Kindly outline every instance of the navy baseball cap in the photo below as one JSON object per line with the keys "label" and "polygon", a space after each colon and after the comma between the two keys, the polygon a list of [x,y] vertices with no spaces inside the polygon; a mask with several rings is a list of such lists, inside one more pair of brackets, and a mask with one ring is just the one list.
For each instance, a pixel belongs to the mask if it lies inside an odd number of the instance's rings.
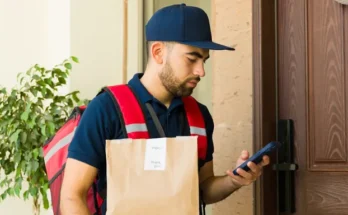
{"label": "navy baseball cap", "polygon": [[209,20],[207,14],[201,9],[197,7],[190,6],[186,6],[186,4],[176,4],[178,5],[173,5],[162,8],[156,12],[154,14],[147,23],[145,27],[145,33],[147,41],[168,41],[175,42],[201,48],[213,50],[235,50],[234,48],[213,42],[211,32]]}

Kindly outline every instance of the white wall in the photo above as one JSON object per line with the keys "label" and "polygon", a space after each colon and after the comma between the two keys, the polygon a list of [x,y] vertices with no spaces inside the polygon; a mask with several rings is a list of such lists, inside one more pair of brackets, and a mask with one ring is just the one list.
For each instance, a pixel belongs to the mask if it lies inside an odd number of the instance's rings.
{"label": "white wall", "polygon": [[[124,1],[116,0],[105,0],[101,1],[85,0],[75,0],[71,2],[71,53],[79,58],[80,62],[75,68],[71,76],[71,90],[81,90],[81,96],[91,99],[95,96],[99,89],[107,85],[123,84],[123,79],[127,82],[136,72],[142,72],[142,42],[143,38],[142,33],[143,29],[142,24],[142,1],[138,0],[134,0],[128,1],[126,24],[124,17]],[[124,26],[127,25],[126,34],[124,36]],[[126,55],[123,54],[125,45],[127,51]],[[126,57],[126,61],[124,64],[124,57]],[[123,74],[124,66],[126,72]]]}
{"label": "white wall", "polygon": [[[50,67],[59,63],[70,56],[70,6],[68,0],[62,0],[58,1],[50,0],[46,1],[38,0],[33,0],[29,1],[25,0],[0,0],[0,81],[0,85],[10,88],[16,84],[16,77],[18,73],[27,71],[32,66],[37,63],[43,66]],[[7,198],[5,201],[0,203],[0,214],[32,214],[32,200],[24,201],[17,198]],[[52,214],[50,210],[43,210],[42,215]],[[62,92],[68,90],[66,87]]]}
{"label": "white wall", "polygon": [[[194,5],[202,7],[210,17],[210,7],[211,1],[201,0],[158,0],[150,1],[146,0],[144,6],[141,0],[130,0],[128,6],[128,16],[127,43],[124,42],[123,34],[124,30],[124,21],[123,0],[105,0],[101,1],[85,0],[61,0],[57,1],[53,0],[0,0],[0,85],[11,87],[16,83],[16,76],[18,72],[24,72],[31,66],[37,63],[49,67],[60,62],[69,56],[73,55],[79,58],[80,64],[74,64],[68,87],[63,91],[80,90],[84,98],[93,98],[100,88],[106,85],[122,83],[122,79],[129,80],[135,72],[142,72],[143,68],[142,60],[143,46],[143,25],[154,10],[166,5],[185,2],[189,5]],[[212,104],[211,93],[212,72],[210,59],[206,65],[206,76],[195,91],[194,96],[211,109]],[[12,198],[0,203],[0,214],[31,214],[31,201],[26,202]],[[126,75],[122,75],[123,63],[123,44],[127,44],[127,56]],[[143,6],[148,9],[143,22],[142,10]],[[50,214],[50,211],[45,211],[43,215]],[[210,206],[207,213],[210,214]]]}
{"label": "white wall", "polygon": [[[19,72],[25,72],[28,68],[37,63],[47,67],[57,64],[72,55],[79,57],[80,63],[73,65],[73,70],[67,87],[61,91],[81,90],[81,96],[85,98],[92,98],[100,88],[106,85],[122,83],[123,78],[128,81],[136,72],[142,71],[142,17],[142,1],[138,0],[129,1],[128,12],[127,46],[128,50],[126,69],[126,75],[122,76],[123,60],[123,47],[124,43],[123,32],[124,23],[123,14],[123,1],[106,0],[96,2],[91,0],[62,0],[58,1],[52,0],[45,1],[39,0],[0,0],[0,85],[11,88],[16,84],[16,77]],[[26,202],[16,198],[9,198],[0,203],[0,214],[32,214],[32,204],[30,200]],[[43,215],[50,214],[51,210],[42,212]]]}
{"label": "white wall", "polygon": [[37,0],[30,1],[16,0],[6,1],[8,0],[0,0],[0,67],[1,65],[0,74],[0,84],[7,87],[13,86],[16,80],[15,79],[18,72],[24,72],[32,65],[36,63],[42,64],[46,63],[47,45],[47,12],[48,2]]}
{"label": "white wall", "polygon": [[79,58],[80,62],[74,69],[71,75],[71,86],[72,90],[80,90],[82,97],[93,98],[102,86],[121,83],[122,77],[122,64],[123,40],[122,36],[123,32],[123,1],[107,0],[100,1],[86,0],[75,0],[71,2],[71,53]]}

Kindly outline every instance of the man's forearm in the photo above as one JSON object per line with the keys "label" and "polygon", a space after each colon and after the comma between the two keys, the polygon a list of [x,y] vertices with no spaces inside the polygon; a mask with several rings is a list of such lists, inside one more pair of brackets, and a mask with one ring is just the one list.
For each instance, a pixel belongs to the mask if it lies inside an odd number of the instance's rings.
{"label": "man's forearm", "polygon": [[206,179],[200,186],[203,191],[203,198],[205,203],[208,204],[212,204],[216,202],[218,202],[226,198],[230,195],[235,191],[241,187],[239,186],[238,186],[232,182],[231,178],[228,177],[230,176],[213,176],[213,177]]}
{"label": "man's forearm", "polygon": [[83,198],[75,197],[68,198],[68,197],[66,198],[62,198],[61,201],[60,210],[61,208],[62,215],[85,215],[90,215],[90,213],[87,206],[86,201],[83,200]]}

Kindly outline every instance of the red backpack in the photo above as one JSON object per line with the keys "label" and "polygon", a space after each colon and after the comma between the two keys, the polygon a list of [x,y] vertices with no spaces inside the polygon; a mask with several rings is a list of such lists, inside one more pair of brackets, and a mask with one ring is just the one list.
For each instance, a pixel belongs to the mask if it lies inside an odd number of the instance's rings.
{"label": "red backpack", "polygon": [[[43,149],[45,164],[51,195],[52,206],[54,215],[60,215],[60,193],[64,175],[65,164],[67,159],[68,148],[73,137],[77,126],[78,126],[82,115],[86,107],[85,106],[81,106],[75,108],[66,123],[57,131],[55,135],[44,144]],[[144,138],[150,138],[147,128],[142,106],[136,96],[128,85],[117,85],[115,86],[106,87],[102,90],[109,93],[112,97],[121,122],[122,128],[127,137],[135,139]],[[205,160],[207,146],[207,142],[204,118],[201,113],[198,104],[194,98],[190,96],[183,99],[187,120],[189,124],[191,136],[192,135],[198,136],[198,153],[199,159]],[[103,197],[97,190],[97,178],[88,191],[87,201],[87,205],[91,214],[96,215],[101,215],[101,206],[103,202]]]}

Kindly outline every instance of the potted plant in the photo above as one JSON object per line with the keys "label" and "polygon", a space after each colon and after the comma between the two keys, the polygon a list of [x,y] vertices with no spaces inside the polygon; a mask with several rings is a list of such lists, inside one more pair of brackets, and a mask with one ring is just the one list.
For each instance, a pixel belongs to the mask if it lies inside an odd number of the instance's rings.
{"label": "potted plant", "polygon": [[[16,86],[9,90],[0,86],[0,187],[4,190],[0,195],[0,202],[10,196],[16,196],[27,200],[30,196],[33,200],[33,214],[38,215],[42,204],[45,209],[51,207],[47,197],[48,183],[46,175],[42,150],[43,145],[63,124],[67,119],[75,106],[79,105],[86,104],[86,100],[83,101],[78,97],[79,91],[74,91],[65,95],[59,92],[60,88],[66,86],[67,80],[71,71],[73,62],[78,63],[77,57],[71,57],[51,69],[47,69],[39,65],[34,65],[25,73],[20,73],[17,77],[18,82]],[[28,183],[28,189],[23,189],[23,183]]]}

